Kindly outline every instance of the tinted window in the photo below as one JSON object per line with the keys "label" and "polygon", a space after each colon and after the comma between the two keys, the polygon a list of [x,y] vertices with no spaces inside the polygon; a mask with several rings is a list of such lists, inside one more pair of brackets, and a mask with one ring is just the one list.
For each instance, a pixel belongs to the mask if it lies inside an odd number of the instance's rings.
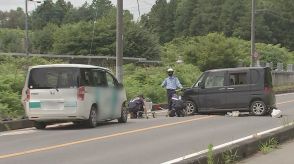
{"label": "tinted window", "polygon": [[114,78],[111,74],[107,73],[106,72],[107,83],[108,87],[115,87],[117,84],[116,80]]}
{"label": "tinted window", "polygon": [[107,85],[106,72],[102,70],[93,70],[93,76],[94,86],[102,87],[106,87]]}
{"label": "tinted window", "polygon": [[198,78],[197,82],[192,86],[194,87],[198,87],[199,83],[201,83],[203,80],[205,73],[204,73]]}
{"label": "tinted window", "polygon": [[269,68],[265,68],[265,86],[269,87],[273,87],[272,82],[272,78],[271,69]]}
{"label": "tinted window", "polygon": [[260,76],[261,76],[259,71],[254,69],[255,70],[251,70],[251,84],[257,84],[260,78]]}
{"label": "tinted window", "polygon": [[81,86],[92,86],[94,85],[92,72],[91,69],[81,69]]}
{"label": "tinted window", "polygon": [[49,68],[35,68],[30,71],[30,75],[28,84],[30,89],[43,89],[62,88],[70,88],[77,87],[78,85],[78,69],[74,68],[56,68],[53,67]]}
{"label": "tinted window", "polygon": [[229,78],[230,82],[229,80],[230,85],[241,85],[248,84],[247,79],[247,73],[231,73],[229,74]]}
{"label": "tinted window", "polygon": [[205,84],[205,88],[219,87],[223,87],[224,85],[224,72],[212,72],[214,73],[209,73],[208,77],[206,79]]}

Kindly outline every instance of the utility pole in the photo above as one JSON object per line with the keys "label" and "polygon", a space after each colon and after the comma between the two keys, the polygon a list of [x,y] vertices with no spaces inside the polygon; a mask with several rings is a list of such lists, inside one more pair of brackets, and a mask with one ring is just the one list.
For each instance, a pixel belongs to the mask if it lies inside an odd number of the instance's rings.
{"label": "utility pole", "polygon": [[252,0],[252,13],[251,17],[252,15],[251,20],[251,66],[254,67],[256,66],[256,63],[255,50],[256,52],[255,47],[255,11],[256,13],[255,9],[256,11],[255,7],[256,3],[255,0]]}
{"label": "utility pole", "polygon": [[25,0],[25,48],[26,54],[28,57],[29,53],[29,49],[28,34],[28,0]]}
{"label": "utility pole", "polygon": [[123,81],[123,67],[122,69],[123,63],[123,0],[117,0],[117,9],[116,26],[116,76],[119,82],[122,83]]}

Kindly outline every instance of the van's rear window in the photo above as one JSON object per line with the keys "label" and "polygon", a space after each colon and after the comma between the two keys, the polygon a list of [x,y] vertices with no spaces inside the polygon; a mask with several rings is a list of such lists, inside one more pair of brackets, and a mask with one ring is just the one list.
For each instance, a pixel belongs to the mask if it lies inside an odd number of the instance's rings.
{"label": "van's rear window", "polygon": [[30,71],[28,86],[31,89],[50,89],[57,88],[55,89],[62,88],[73,88],[78,86],[79,69],[78,68],[58,67],[52,67],[48,68],[35,68]]}

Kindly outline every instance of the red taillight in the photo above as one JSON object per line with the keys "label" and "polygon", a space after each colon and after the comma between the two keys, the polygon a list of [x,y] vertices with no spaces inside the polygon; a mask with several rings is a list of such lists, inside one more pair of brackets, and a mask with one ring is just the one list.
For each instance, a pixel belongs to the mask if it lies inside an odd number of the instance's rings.
{"label": "red taillight", "polygon": [[77,96],[78,100],[83,101],[84,100],[85,92],[85,88],[86,87],[82,86],[78,88],[78,91]]}
{"label": "red taillight", "polygon": [[30,90],[28,88],[26,91],[26,101],[29,101],[30,99]]}
{"label": "red taillight", "polygon": [[271,87],[265,86],[264,89],[265,94],[269,94],[271,91]]}

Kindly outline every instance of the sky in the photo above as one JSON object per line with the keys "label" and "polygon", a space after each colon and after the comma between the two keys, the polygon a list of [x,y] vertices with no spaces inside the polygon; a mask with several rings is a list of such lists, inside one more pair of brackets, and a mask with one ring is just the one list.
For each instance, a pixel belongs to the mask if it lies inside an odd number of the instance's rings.
{"label": "sky", "polygon": [[[18,7],[22,7],[24,10],[25,6],[25,0],[0,0],[0,10],[4,11],[8,11],[12,9],[14,9],[14,10]],[[130,10],[132,14],[133,14],[135,19],[137,19],[139,15],[137,3],[137,0],[124,0],[124,9]],[[141,15],[149,12],[152,6],[155,2],[157,0],[138,0],[139,2],[140,7]],[[90,2],[91,4],[92,0],[64,0],[66,1],[70,1],[75,7],[79,7],[80,6],[86,1]],[[29,0],[28,5],[28,10],[30,11],[34,10],[37,6],[38,4],[35,2],[30,2]],[[116,5],[117,0],[109,0],[115,5]],[[43,1],[45,0],[41,0],[39,1]],[[52,0],[54,1],[56,0]]]}

